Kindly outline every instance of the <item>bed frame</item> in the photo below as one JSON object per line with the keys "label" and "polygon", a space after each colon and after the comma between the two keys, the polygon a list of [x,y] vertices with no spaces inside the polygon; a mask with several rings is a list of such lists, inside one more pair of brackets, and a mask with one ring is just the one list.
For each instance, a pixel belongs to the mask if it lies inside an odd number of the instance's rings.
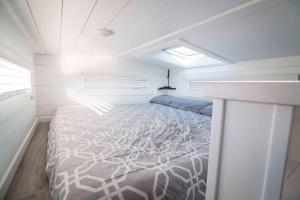
{"label": "bed frame", "polygon": [[[192,94],[193,97],[200,98],[208,98],[213,99],[214,106],[213,111],[210,151],[206,200],[281,200],[284,176],[287,161],[290,136],[292,128],[295,124],[300,122],[300,119],[294,119],[293,112],[300,109],[300,83],[223,83],[203,82],[202,86]],[[300,130],[293,131],[299,132]]]}

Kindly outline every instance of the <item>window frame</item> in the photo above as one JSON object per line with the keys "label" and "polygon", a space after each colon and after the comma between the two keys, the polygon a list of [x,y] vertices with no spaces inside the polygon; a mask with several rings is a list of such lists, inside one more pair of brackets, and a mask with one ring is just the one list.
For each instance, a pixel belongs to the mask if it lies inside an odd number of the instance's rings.
{"label": "window frame", "polygon": [[[0,101],[3,101],[8,99],[12,97],[24,94],[29,93],[32,91],[32,71],[26,68],[8,60],[1,57],[0,58],[0,69],[2,68],[3,70],[5,67],[9,71],[13,73],[15,71],[16,73],[20,73],[24,72],[24,77],[22,76],[21,80],[21,84],[25,84],[24,88],[14,89],[8,91],[2,92],[1,91],[1,87],[5,86],[3,85],[6,85],[0,82]],[[16,79],[17,79],[18,75],[14,76],[8,74],[2,73],[4,74],[0,74],[0,76],[5,77],[5,76],[8,77],[10,76]]]}

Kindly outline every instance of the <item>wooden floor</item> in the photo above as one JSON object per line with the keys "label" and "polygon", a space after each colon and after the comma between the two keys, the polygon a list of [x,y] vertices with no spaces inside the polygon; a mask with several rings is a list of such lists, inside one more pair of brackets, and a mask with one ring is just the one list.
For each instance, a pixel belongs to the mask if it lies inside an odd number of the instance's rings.
{"label": "wooden floor", "polygon": [[30,200],[28,199],[37,200],[47,200],[51,198],[48,186],[48,181],[47,177],[45,173],[46,161],[46,154],[47,138],[49,127],[49,123],[40,123],[37,128],[34,134],[26,152],[13,179],[13,180],[5,197],[6,200]]}

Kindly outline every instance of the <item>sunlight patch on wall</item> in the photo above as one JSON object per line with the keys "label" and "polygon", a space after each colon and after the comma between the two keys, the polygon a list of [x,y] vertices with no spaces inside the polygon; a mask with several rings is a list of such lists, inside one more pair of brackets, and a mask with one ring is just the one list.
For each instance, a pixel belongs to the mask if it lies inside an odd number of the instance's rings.
{"label": "sunlight patch on wall", "polygon": [[97,113],[97,114],[102,115],[112,109],[113,107],[111,104],[107,103],[95,98],[89,96],[78,91],[73,89],[67,88],[67,98],[77,103],[88,106],[91,109]]}
{"label": "sunlight patch on wall", "polygon": [[82,83],[84,88],[96,88],[117,89],[138,89],[145,90],[148,88],[148,84],[146,79],[137,78],[124,75],[125,76],[121,76],[114,74],[108,75],[102,74],[104,75],[86,75],[82,72]]}

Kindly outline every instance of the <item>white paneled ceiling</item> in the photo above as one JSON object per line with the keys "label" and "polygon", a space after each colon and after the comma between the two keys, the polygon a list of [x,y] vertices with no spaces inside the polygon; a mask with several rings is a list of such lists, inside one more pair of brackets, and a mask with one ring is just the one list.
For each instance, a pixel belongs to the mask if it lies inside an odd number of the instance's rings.
{"label": "white paneled ceiling", "polygon": [[[146,56],[154,50],[157,50],[175,39],[182,38],[202,48],[233,61],[251,60],[285,56],[300,55],[300,0],[209,0],[84,0],[2,0],[7,2],[16,13],[36,43],[35,53],[44,54],[90,54],[118,56],[127,56],[151,62],[151,57]],[[105,37],[93,34],[95,30],[104,28],[111,29],[116,33],[109,37]]]}
{"label": "white paneled ceiling", "polygon": [[269,58],[272,57],[279,57],[300,55],[300,0],[296,0],[277,5],[251,15],[248,15],[244,17],[222,25],[205,30],[194,31],[193,34],[187,35],[184,37],[191,42],[205,47],[210,50],[231,60],[240,61]]}
{"label": "white paneled ceiling", "polygon": [[[119,18],[116,18],[112,25],[117,26],[124,26],[112,38],[99,38],[92,40],[96,48],[89,53],[96,53],[104,51],[108,54],[118,54],[141,45],[150,41],[194,24],[232,8],[240,5],[249,1],[250,0],[232,0],[224,1],[212,0],[208,1],[204,0],[190,0],[186,1],[180,0],[162,0],[159,2],[149,6],[149,10],[137,16],[131,17],[131,21],[117,21],[126,15],[131,16],[134,14],[130,12],[129,7],[133,6],[141,1],[142,3],[150,0],[138,0],[134,1],[131,1],[127,8],[124,9],[122,15],[119,15]],[[93,29],[86,28],[86,32],[91,32]],[[80,45],[84,45],[87,43],[84,42],[80,44],[78,49],[81,50]],[[87,40],[91,40],[91,38],[87,38]],[[123,25],[119,23],[123,22]],[[99,24],[101,28],[101,24]]]}
{"label": "white paneled ceiling", "polygon": [[62,6],[62,1],[60,0],[25,0],[28,2],[28,6],[31,11],[33,20],[36,24],[42,39],[45,45],[46,51],[47,53],[51,54],[55,54],[59,53],[60,39],[60,33]]}
{"label": "white paneled ceiling", "polygon": [[97,0],[84,0],[84,4],[82,0],[64,0],[63,5],[63,12],[62,25],[61,40],[60,48],[62,53],[67,52],[65,53],[71,52],[75,45],[79,39],[81,34],[85,27],[85,26],[89,19],[89,16],[92,14],[95,7],[97,3]]}
{"label": "white paneled ceiling", "polygon": [[[94,10],[86,24],[84,28],[82,33],[80,34],[79,39],[72,49],[72,53],[92,53],[95,47],[97,49],[99,54],[105,54],[107,45],[100,42],[100,45],[96,45],[97,41],[103,39],[94,35],[93,32],[97,29],[110,28],[109,25],[113,23],[118,16],[119,12],[126,8],[130,2],[129,0],[99,0]],[[103,42],[110,39],[114,39],[115,35],[109,38],[103,38],[106,39]]]}

